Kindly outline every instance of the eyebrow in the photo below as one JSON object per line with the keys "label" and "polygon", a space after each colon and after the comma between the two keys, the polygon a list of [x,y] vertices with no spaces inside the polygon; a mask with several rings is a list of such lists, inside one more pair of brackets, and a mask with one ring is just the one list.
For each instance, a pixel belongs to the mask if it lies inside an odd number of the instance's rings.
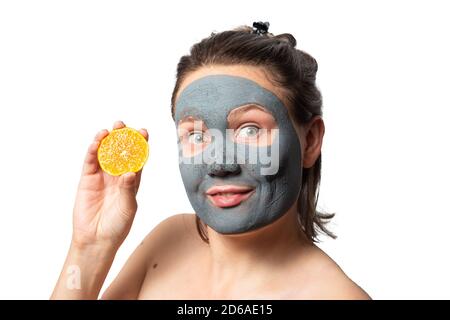
{"label": "eyebrow", "polygon": [[252,109],[257,109],[267,113],[270,114],[270,113],[267,109],[260,105],[253,103],[251,104],[250,104],[238,107],[236,108],[240,108],[237,110],[235,109],[230,112],[228,116],[228,118],[233,118],[241,115],[241,114],[246,112]]}
{"label": "eyebrow", "polygon": [[[228,121],[233,118],[237,117],[246,112],[253,109],[257,109],[269,114],[271,114],[266,108],[261,105],[254,103],[249,103],[251,104],[246,104],[239,106],[232,110],[230,112],[227,117]],[[179,125],[186,122],[198,121],[202,121],[204,120],[199,117],[190,115],[180,120],[179,119],[178,125]]]}
{"label": "eyebrow", "polygon": [[185,122],[192,121],[204,121],[200,118],[195,116],[188,116],[184,118],[180,120],[179,120],[178,124],[181,124]]}

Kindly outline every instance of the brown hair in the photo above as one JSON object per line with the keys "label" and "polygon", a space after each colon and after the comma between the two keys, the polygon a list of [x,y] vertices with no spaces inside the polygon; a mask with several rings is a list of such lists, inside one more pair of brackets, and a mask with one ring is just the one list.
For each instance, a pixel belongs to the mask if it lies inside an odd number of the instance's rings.
{"label": "brown hair", "polygon": [[[175,99],[181,84],[188,74],[197,70],[204,66],[219,65],[243,65],[260,66],[269,72],[271,80],[278,86],[284,89],[291,113],[297,123],[302,124],[306,123],[314,116],[318,115],[322,116],[322,96],[315,83],[318,66],[316,60],[305,52],[295,48],[297,44],[294,36],[288,33],[277,35],[268,32],[263,35],[254,34],[252,28],[248,26],[242,26],[232,30],[215,33],[195,44],[191,47],[189,55],[182,56],[177,66],[176,83],[172,95],[171,102],[172,118],[174,114]],[[304,232],[309,240],[316,241],[320,231],[333,238],[337,237],[324,226],[335,215],[317,211],[317,205],[321,172],[321,154],[311,168],[303,168],[301,192],[298,201],[298,208],[299,218]],[[197,229],[203,241],[208,242],[207,233],[198,216],[196,216]]]}

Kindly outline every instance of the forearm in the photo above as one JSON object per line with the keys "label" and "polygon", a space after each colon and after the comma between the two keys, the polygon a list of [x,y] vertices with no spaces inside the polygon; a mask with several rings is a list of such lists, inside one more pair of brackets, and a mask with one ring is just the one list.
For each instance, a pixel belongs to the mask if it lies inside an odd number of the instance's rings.
{"label": "forearm", "polygon": [[76,245],[72,243],[69,250],[63,269],[50,299],[97,299],[106,277],[110,269],[116,253],[118,249],[111,246],[96,245],[82,246]]}

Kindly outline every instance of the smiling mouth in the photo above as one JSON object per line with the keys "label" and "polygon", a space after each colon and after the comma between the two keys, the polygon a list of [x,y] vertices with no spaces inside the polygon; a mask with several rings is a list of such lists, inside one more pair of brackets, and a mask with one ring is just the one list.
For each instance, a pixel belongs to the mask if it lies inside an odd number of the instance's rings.
{"label": "smiling mouth", "polygon": [[226,185],[220,186],[215,186],[207,190],[206,195],[209,200],[216,206],[221,208],[232,207],[236,206],[240,204],[244,201],[248,199],[254,192],[254,188],[246,186]]}

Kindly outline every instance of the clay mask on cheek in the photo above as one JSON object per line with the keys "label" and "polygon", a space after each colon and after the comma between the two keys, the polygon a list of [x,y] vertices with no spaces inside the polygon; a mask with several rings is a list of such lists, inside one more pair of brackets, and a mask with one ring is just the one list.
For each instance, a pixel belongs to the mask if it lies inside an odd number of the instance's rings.
{"label": "clay mask on cheek", "polygon": [[[175,106],[175,123],[189,116],[201,119],[208,129],[221,132],[228,142],[220,143],[213,141],[201,152],[196,154],[189,159],[184,159],[180,152],[180,171],[187,194],[193,208],[202,221],[217,232],[224,234],[233,234],[247,232],[270,224],[287,212],[299,195],[302,180],[301,149],[297,135],[285,106],[273,93],[248,78],[226,75],[210,75],[196,80],[187,86],[180,95]],[[234,142],[227,132],[228,124],[227,117],[232,110],[246,104],[255,104],[262,107],[273,116],[278,126],[277,138],[267,147],[272,162],[277,161],[276,170],[268,171],[263,169],[268,167],[267,163],[262,163],[259,157],[256,162],[249,161],[249,154],[261,147]],[[247,199],[232,207],[217,207],[206,195],[207,190],[218,185],[250,186],[255,189]]]}

